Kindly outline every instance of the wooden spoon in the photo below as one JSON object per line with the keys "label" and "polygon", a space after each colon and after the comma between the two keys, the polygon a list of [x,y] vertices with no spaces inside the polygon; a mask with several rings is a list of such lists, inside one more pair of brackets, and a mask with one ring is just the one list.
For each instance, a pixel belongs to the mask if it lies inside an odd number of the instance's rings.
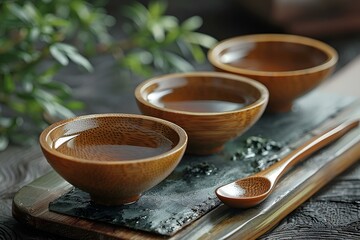
{"label": "wooden spoon", "polygon": [[322,133],[313,137],[284,158],[266,169],[253,175],[222,186],[216,189],[216,194],[221,201],[230,207],[241,208],[246,208],[254,206],[265,200],[273,190],[277,182],[281,177],[285,173],[294,165],[318,150],[322,148],[346,134],[347,132],[356,127],[359,126],[360,120],[355,120],[345,122]]}

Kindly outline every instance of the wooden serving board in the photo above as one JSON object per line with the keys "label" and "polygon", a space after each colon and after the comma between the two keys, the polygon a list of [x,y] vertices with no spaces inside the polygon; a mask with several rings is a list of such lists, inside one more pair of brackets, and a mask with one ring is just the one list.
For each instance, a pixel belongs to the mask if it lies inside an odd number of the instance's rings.
{"label": "wooden serving board", "polygon": [[[222,239],[226,238],[243,239],[252,239],[260,236],[272,228],[287,215],[331,180],[357,161],[360,155],[360,128],[352,131],[344,137],[325,149],[293,168],[279,183],[276,189],[268,199],[257,207],[245,210],[232,209],[222,204],[172,236],[168,237],[130,229],[113,225],[70,216],[49,211],[48,204],[74,188],[53,171],[19,190],[13,201],[13,216],[19,221],[39,229],[63,236],[79,239],[187,239]],[[352,116],[360,116],[359,102],[355,102],[327,120],[294,143],[292,147],[295,147],[323,129],[347,119]]]}

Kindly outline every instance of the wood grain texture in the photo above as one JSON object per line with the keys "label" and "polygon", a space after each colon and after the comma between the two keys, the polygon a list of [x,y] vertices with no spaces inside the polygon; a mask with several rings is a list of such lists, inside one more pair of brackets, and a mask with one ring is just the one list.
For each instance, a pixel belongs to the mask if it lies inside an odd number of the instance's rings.
{"label": "wood grain texture", "polygon": [[300,207],[293,212],[284,220],[270,233],[264,235],[260,239],[287,239],[291,238],[296,239],[312,238],[323,239],[360,239],[360,222],[359,218],[360,206],[360,183],[359,179],[360,167],[360,163],[358,163],[346,171],[343,175],[332,181],[320,191],[311,198]]}
{"label": "wood grain texture", "polygon": [[23,147],[10,146],[6,151],[1,153],[0,162],[0,239],[8,240],[17,239],[37,239],[41,240],[50,239],[60,239],[60,238],[21,224],[12,217],[12,201],[17,191],[27,184],[31,182],[35,179],[51,171],[51,168],[44,158],[39,146]]}

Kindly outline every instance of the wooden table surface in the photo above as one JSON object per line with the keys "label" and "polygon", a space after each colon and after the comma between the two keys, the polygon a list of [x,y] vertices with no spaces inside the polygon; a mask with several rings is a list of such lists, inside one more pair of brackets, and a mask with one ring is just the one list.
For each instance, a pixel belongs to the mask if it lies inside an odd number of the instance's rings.
{"label": "wooden table surface", "polygon": [[[273,239],[294,237],[300,239],[308,238],[341,239],[359,239],[360,237],[360,162],[340,176],[314,196],[285,218],[281,222],[277,227],[262,236],[265,239]],[[18,190],[23,186],[52,170],[43,157],[38,145],[27,147],[12,146],[0,154],[0,239],[63,239],[54,235],[39,231],[19,223],[12,217],[11,210],[12,199]],[[360,97],[360,57],[358,57],[334,75],[325,83],[319,88],[324,91],[343,94],[348,94]],[[106,107],[98,111],[108,111]]]}
{"label": "wooden table surface", "polygon": [[[263,235],[260,239],[286,239],[290,238],[301,239],[360,239],[360,161],[329,184],[281,221],[279,225],[271,231]],[[43,157],[38,144],[29,147],[11,146],[0,154],[0,239],[62,239],[64,238],[40,231],[19,223],[12,216],[12,201],[14,196],[22,187],[49,172],[51,168]],[[110,70],[105,57],[95,60],[95,65],[98,73],[79,77],[80,73],[75,69],[61,76],[64,81],[69,83],[73,87],[78,98],[86,101],[88,107],[83,111],[87,113],[118,112],[139,113],[132,95],[134,83],[129,84],[129,78],[122,81],[112,82],[105,80],[111,75],[117,74],[116,69]],[[360,97],[360,56],[354,57],[354,52],[345,47],[349,43],[345,41],[338,46],[340,50],[340,58],[353,61],[345,65],[340,64],[341,69],[336,72],[329,80],[320,87],[321,90],[336,94],[349,95]],[[126,98],[127,102],[120,102]],[[114,96],[109,99],[109,95]]]}
{"label": "wooden table surface", "polygon": [[[358,161],[355,165],[336,178],[284,219],[275,229],[262,236],[263,239],[360,239],[360,161]],[[349,64],[344,67],[321,86],[319,90],[336,94],[360,97],[360,55]],[[358,160],[360,160],[360,156],[358,156]]]}

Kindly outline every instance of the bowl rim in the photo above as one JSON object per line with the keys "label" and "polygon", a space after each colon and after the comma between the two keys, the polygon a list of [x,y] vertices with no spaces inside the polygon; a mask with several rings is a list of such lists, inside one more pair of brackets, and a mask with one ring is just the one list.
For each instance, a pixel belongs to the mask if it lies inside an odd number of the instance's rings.
{"label": "bowl rim", "polygon": [[[136,114],[114,113],[103,113],[101,114],[95,114],[83,115],[67,119],[62,120],[54,123],[49,126],[42,131],[39,137],[39,142],[42,149],[50,154],[60,157],[69,161],[81,162],[86,164],[107,165],[119,165],[139,163],[139,162],[156,161],[160,159],[171,155],[184,149],[184,152],[188,141],[188,137],[186,131],[181,127],[176,124],[166,120],[154,117],[144,115]],[[153,156],[145,158],[129,160],[113,161],[106,161],[90,160],[83,158],[76,157],[61,153],[47,144],[46,140],[51,132],[58,128],[63,126],[71,122],[87,119],[103,118],[104,117],[129,118],[133,118],[144,119],[155,122],[165,125],[169,127],[175,131],[179,137],[179,142],[173,147],[169,150],[163,153]]]}
{"label": "bowl rim", "polygon": [[[255,107],[263,105],[266,107],[269,97],[269,92],[267,88],[261,83],[250,78],[237,75],[229,73],[218,72],[202,71],[196,72],[176,73],[163,75],[151,78],[140,83],[135,89],[135,96],[136,100],[149,107],[165,112],[180,114],[191,116],[218,116],[225,115],[242,112],[246,111]],[[254,102],[241,108],[230,111],[218,112],[196,112],[186,111],[160,107],[151,103],[143,98],[142,92],[148,87],[161,81],[168,79],[183,77],[200,77],[214,77],[223,78],[231,80],[238,81],[245,83],[252,86],[257,89],[260,93],[260,97]]]}
{"label": "bowl rim", "polygon": [[[256,76],[280,76],[299,75],[312,73],[327,69],[332,67],[336,64],[338,60],[338,56],[337,52],[334,48],[327,44],[321,41],[311,38],[303,36],[290,34],[274,34],[271,33],[267,34],[255,34],[238,36],[222,40],[213,46],[208,52],[207,56],[210,63],[217,68],[225,70],[233,73],[240,74],[246,74]],[[294,43],[311,47],[317,49],[326,54],[328,58],[325,62],[319,65],[313,67],[296,70],[286,71],[266,71],[246,69],[232,66],[228,64],[224,63],[219,60],[219,56],[221,52],[230,47],[238,45],[239,40],[244,43],[249,42],[281,42]]]}

